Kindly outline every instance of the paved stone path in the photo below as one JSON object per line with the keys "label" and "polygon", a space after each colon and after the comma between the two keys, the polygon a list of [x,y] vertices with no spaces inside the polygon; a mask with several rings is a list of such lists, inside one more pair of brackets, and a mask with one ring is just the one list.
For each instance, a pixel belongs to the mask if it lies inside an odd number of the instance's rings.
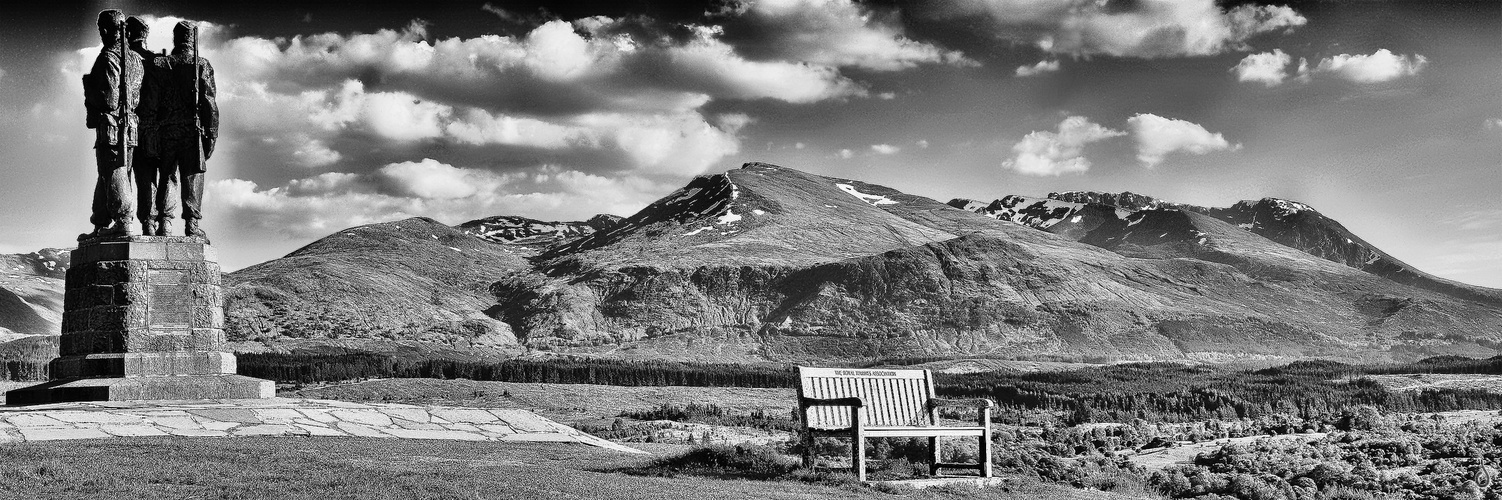
{"label": "paved stone path", "polygon": [[0,442],[151,436],[225,437],[262,435],[442,439],[481,441],[533,441],[578,443],[632,453],[646,453],[590,435],[524,410],[425,406],[385,403],[361,403],[327,400],[274,398],[262,400],[136,401],[65,403],[17,407],[0,407]]}

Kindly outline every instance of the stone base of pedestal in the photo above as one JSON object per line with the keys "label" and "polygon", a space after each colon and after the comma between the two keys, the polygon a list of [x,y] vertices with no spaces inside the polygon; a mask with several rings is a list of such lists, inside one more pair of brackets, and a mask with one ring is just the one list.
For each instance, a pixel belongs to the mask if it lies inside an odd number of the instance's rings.
{"label": "stone base of pedestal", "polygon": [[6,392],[6,404],[19,405],[82,401],[225,399],[273,398],[275,385],[270,381],[236,375],[236,356],[223,350],[223,290],[215,252],[203,238],[138,236],[85,240],[71,254],[71,263],[67,272],[62,331],[59,340],[60,356],[50,363],[51,382]]}
{"label": "stone base of pedestal", "polygon": [[33,386],[6,392],[6,405],[27,405],[82,401],[171,400],[216,399],[251,399],[272,398],[276,391],[272,381],[237,375],[183,375],[175,376],[120,377],[116,378],[72,378],[56,380]]}

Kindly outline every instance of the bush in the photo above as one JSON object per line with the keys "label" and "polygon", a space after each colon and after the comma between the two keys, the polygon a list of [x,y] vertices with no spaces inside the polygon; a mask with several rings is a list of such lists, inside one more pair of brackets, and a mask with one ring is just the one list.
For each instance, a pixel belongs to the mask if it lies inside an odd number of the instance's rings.
{"label": "bush", "polygon": [[753,445],[714,445],[694,449],[681,455],[665,458],[643,467],[623,471],[631,474],[670,477],[681,475],[702,476],[721,478],[772,479],[786,476],[800,468],[800,460],[769,446]]}

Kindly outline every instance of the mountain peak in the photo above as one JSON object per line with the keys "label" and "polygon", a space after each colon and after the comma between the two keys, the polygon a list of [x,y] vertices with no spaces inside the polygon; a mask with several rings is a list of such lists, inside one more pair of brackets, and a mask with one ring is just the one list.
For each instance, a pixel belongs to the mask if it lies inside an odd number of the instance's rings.
{"label": "mountain peak", "polygon": [[1112,193],[1089,191],[1050,192],[1046,198],[1062,201],[1083,204],[1097,204],[1108,205],[1128,210],[1137,210],[1167,208],[1180,208],[1180,204],[1164,202],[1155,198],[1126,191],[1119,193]]}
{"label": "mountain peak", "polygon": [[761,162],[750,162],[724,173],[698,176],[686,185],[603,231],[553,247],[538,257],[543,261],[573,255],[594,262],[671,262],[675,265],[700,265],[706,262],[778,263],[807,262],[864,255],[873,248],[889,249],[926,243],[956,236],[907,220],[903,214],[943,207],[937,202],[886,187],[854,180],[826,177]]}
{"label": "mountain peak", "polygon": [[543,221],[526,217],[507,215],[493,216],[469,221],[453,227],[463,232],[491,242],[510,245],[544,246],[575,238],[586,236],[616,223],[621,217],[607,214],[599,214],[586,221],[578,222]]}
{"label": "mountain peak", "polygon": [[1265,197],[1259,200],[1243,200],[1235,204],[1231,209],[1249,212],[1256,212],[1263,209],[1279,220],[1304,212],[1318,213],[1318,211],[1306,204],[1295,201],[1273,197]]}

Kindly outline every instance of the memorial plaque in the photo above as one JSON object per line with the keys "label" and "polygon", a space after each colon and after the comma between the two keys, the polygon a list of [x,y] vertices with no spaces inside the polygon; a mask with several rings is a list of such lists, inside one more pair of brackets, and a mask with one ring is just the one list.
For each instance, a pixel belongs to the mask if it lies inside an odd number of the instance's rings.
{"label": "memorial plaque", "polygon": [[149,281],[151,288],[150,326],[154,328],[171,329],[187,329],[190,325],[193,302],[190,285],[184,284],[185,272],[178,270],[150,270]]}

